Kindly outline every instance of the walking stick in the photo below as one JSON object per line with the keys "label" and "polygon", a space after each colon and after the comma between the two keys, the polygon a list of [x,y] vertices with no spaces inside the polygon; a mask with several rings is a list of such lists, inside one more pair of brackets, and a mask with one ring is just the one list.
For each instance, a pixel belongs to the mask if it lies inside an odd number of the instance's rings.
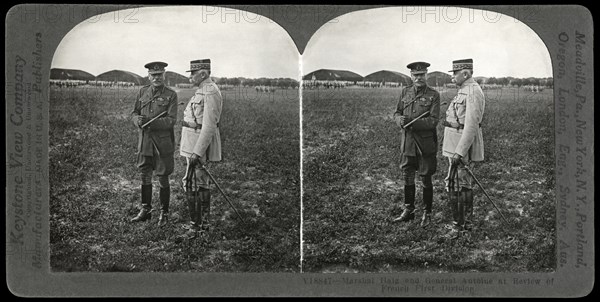
{"label": "walking stick", "polygon": [[484,194],[490,202],[495,208],[498,212],[505,222],[506,224],[510,225],[510,223],[508,221],[497,206],[492,200],[481,184],[470,169],[469,168],[468,166],[463,164],[463,165],[467,171],[475,181]]}
{"label": "walking stick", "polygon": [[231,207],[235,212],[240,219],[241,221],[245,223],[244,219],[242,217],[237,210],[233,205],[229,199],[216,181],[212,174],[209,171],[205,166],[201,166],[202,169],[204,169],[218,189],[224,197]]}
{"label": "walking stick", "polygon": [[[427,112],[425,112],[420,115],[402,127],[404,129],[406,128],[418,120],[422,118],[430,113],[428,110]],[[444,102],[439,105],[446,105],[447,103],[448,102]],[[410,105],[412,102],[408,104]],[[408,105],[404,107],[406,108]]]}
{"label": "walking stick", "polygon": [[411,121],[402,127],[404,129],[406,128],[421,118],[430,113],[431,112],[427,111],[420,115],[416,118]]}
{"label": "walking stick", "polygon": [[165,115],[166,115],[167,111],[163,111],[163,112],[154,117],[150,120],[141,126],[141,128],[145,128],[146,127],[157,119]]}

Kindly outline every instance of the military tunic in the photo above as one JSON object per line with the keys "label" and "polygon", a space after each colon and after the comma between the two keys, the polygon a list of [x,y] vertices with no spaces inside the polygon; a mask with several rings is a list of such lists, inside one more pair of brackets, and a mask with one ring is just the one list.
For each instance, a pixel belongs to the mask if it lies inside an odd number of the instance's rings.
{"label": "military tunic", "polygon": [[137,126],[137,120],[139,116],[145,116],[149,120],[166,111],[166,115],[157,119],[143,129],[139,128],[138,141],[138,167],[151,164],[157,175],[168,175],[173,172],[174,162],[173,156],[175,143],[173,128],[176,122],[177,116],[177,94],[171,89],[165,86],[157,87],[148,85],[141,88],[137,96],[133,110],[131,114],[133,122]]}
{"label": "military tunic", "polygon": [[413,123],[401,132],[400,150],[402,154],[402,159],[401,168],[404,170],[408,165],[412,165],[411,161],[414,156],[419,163],[419,169],[420,175],[432,175],[436,169],[437,137],[436,127],[438,122],[440,107],[440,96],[438,92],[430,87],[426,86],[419,90],[413,85],[404,88],[401,93],[401,96],[394,114],[396,118],[403,115],[408,117],[407,123],[415,119],[426,111],[430,114],[421,118]]}
{"label": "military tunic", "polygon": [[[446,112],[443,146],[442,145],[443,156],[448,157],[450,162],[452,157],[455,153],[461,155],[468,167],[472,168],[472,161],[484,161],[484,147],[481,127],[485,106],[485,97],[479,85],[473,78],[466,79],[459,89],[457,94],[450,104]],[[471,189],[473,186],[473,180],[463,167],[459,167],[458,174],[459,182],[462,187]],[[449,174],[446,178],[446,184],[448,184]]]}
{"label": "military tunic", "polygon": [[456,153],[460,155],[464,158],[473,161],[483,161],[484,157],[484,151],[482,131],[480,126],[482,121],[485,107],[485,99],[482,90],[477,82],[471,78],[466,80],[461,86],[455,98],[453,99],[446,112],[446,127],[444,132],[443,153],[444,156],[451,157]]}
{"label": "military tunic", "polygon": [[194,153],[209,161],[215,162],[222,160],[221,151],[221,142],[219,126],[223,102],[221,93],[217,85],[209,78],[202,82],[188,103],[184,112],[183,124],[181,136],[180,151],[180,155],[185,157],[188,167],[182,181],[187,186],[188,180],[194,180],[195,184],[204,189],[209,189],[209,177],[205,170],[197,166],[195,170],[195,180],[189,175],[190,158]]}
{"label": "military tunic", "polygon": [[201,83],[199,87],[188,103],[184,112],[183,120],[182,137],[180,147],[180,156],[190,157],[194,153],[203,156],[207,156],[208,161],[221,161],[221,141],[219,127],[218,127],[222,110],[222,95],[217,85],[209,78]]}

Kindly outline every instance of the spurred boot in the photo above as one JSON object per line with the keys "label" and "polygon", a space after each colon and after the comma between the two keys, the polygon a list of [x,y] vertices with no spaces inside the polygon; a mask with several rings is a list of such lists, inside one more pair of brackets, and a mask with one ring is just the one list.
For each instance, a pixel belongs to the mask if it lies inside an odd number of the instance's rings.
{"label": "spurred boot", "polygon": [[453,239],[458,237],[459,231],[459,211],[458,207],[459,201],[459,193],[453,190],[449,190],[448,193],[448,204],[450,208],[452,215],[452,222],[449,226],[451,231],[444,236]]}
{"label": "spurred boot", "polygon": [[141,188],[141,200],[142,208],[139,213],[135,217],[131,219],[131,222],[139,222],[147,220],[151,218],[151,210],[152,190],[152,186],[151,184],[149,185],[142,185]]}
{"label": "spurred boot", "polygon": [[465,201],[465,196],[464,192],[456,192],[456,196],[455,203],[453,203],[453,223],[451,231],[445,236],[451,239],[456,239],[460,237],[464,229],[464,223]]}
{"label": "spurred boot", "polygon": [[159,195],[161,206],[161,210],[158,223],[158,226],[161,227],[167,224],[169,219],[168,212],[169,212],[170,192],[170,187],[166,187],[164,188],[160,188]]}
{"label": "spurred boot", "polygon": [[432,206],[433,196],[433,187],[424,187],[423,190],[423,200],[425,207],[425,209],[421,220],[421,224],[419,224],[423,227],[429,225],[431,221]]}
{"label": "spurred boot", "polygon": [[405,204],[405,208],[401,215],[397,218],[392,221],[394,222],[402,222],[409,221],[414,219],[414,208],[415,192],[416,188],[414,184],[413,185],[405,186],[404,189]]}

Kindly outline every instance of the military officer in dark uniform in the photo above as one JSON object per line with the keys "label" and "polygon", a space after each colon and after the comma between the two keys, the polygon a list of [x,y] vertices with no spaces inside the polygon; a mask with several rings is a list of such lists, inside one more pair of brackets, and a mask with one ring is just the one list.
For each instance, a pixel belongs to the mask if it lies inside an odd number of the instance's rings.
{"label": "military officer in dark uniform", "polygon": [[148,70],[148,77],[151,84],[142,87],[137,95],[134,108],[131,114],[133,123],[139,128],[137,163],[142,180],[141,193],[141,211],[130,221],[137,222],[151,219],[152,183],[153,170],[158,177],[160,189],[159,195],[161,210],[158,225],[162,226],[168,223],[170,192],[169,175],[174,171],[174,149],[175,145],[174,132],[174,127],[177,117],[177,95],[175,91],[164,85],[166,62],[152,62],[145,65]]}
{"label": "military officer in dark uniform", "polygon": [[432,175],[436,172],[437,162],[436,156],[437,152],[437,134],[436,129],[440,108],[440,97],[437,91],[427,86],[427,68],[431,64],[424,62],[415,62],[406,66],[411,70],[412,84],[403,89],[394,115],[397,125],[401,127],[401,160],[400,167],[403,173],[404,181],[404,198],[405,208],[400,217],[393,220],[397,222],[403,222],[413,220],[415,215],[415,208],[414,204],[416,191],[415,180],[415,173],[419,174],[423,188],[423,202],[425,207],[421,221],[421,227],[429,224],[431,220],[433,193]]}

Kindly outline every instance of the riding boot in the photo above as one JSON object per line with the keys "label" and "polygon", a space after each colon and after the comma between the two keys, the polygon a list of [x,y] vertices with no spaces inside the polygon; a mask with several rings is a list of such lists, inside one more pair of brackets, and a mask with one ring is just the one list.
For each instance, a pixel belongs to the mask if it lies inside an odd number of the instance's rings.
{"label": "riding boot", "polygon": [[429,225],[431,221],[432,206],[433,196],[433,187],[424,187],[423,190],[423,201],[425,206],[425,210],[422,217],[420,226],[421,225],[423,227]]}
{"label": "riding boot", "polygon": [[459,192],[457,192],[452,190],[448,192],[448,202],[452,215],[452,222],[455,224],[459,223],[458,222],[458,198]]}
{"label": "riding boot", "polygon": [[201,196],[202,196],[201,201],[201,228],[206,231],[208,231],[210,224],[210,210],[211,196],[210,191],[211,190],[207,189],[200,192]]}
{"label": "riding boot", "polygon": [[465,229],[469,230],[472,228],[473,218],[473,198],[474,200],[473,190],[470,189],[462,191],[465,195]]}
{"label": "riding boot", "polygon": [[152,186],[151,184],[149,185],[142,185],[141,188],[141,201],[142,207],[139,213],[135,217],[131,219],[131,222],[139,222],[147,220],[151,218],[151,210],[152,190]]}
{"label": "riding boot", "polygon": [[204,204],[205,193],[204,193],[206,189],[202,188],[195,192],[197,197],[194,203],[194,208],[196,212],[196,216],[194,218],[194,223],[196,231],[203,231],[202,218],[205,216],[202,205]]}
{"label": "riding boot", "polygon": [[465,216],[466,196],[466,192],[464,191],[460,191],[458,196],[457,213],[457,223],[460,229],[464,228],[465,220]]}
{"label": "riding boot", "polygon": [[158,226],[161,227],[167,224],[169,219],[168,212],[169,212],[170,192],[170,187],[163,187],[165,188],[160,188],[159,195],[159,197],[161,205],[161,210],[158,223]]}
{"label": "riding boot", "polygon": [[459,199],[460,193],[453,190],[451,190],[447,192],[448,194],[448,204],[450,208],[452,215],[452,220],[451,224],[445,226],[451,230],[444,236],[451,239],[455,239],[459,236],[461,228],[459,224]]}
{"label": "riding boot", "polygon": [[402,222],[409,221],[414,219],[414,211],[415,207],[414,204],[415,196],[415,192],[416,188],[414,184],[412,185],[406,185],[404,188],[405,208],[401,215],[397,218],[392,221],[397,222]]}
{"label": "riding boot", "polygon": [[186,191],[186,200],[190,217],[190,224],[184,227],[188,228],[188,232],[186,232],[186,236],[190,238],[195,238],[198,230],[199,226],[196,222],[199,215],[196,209],[196,201],[198,198],[198,194],[189,186]]}

